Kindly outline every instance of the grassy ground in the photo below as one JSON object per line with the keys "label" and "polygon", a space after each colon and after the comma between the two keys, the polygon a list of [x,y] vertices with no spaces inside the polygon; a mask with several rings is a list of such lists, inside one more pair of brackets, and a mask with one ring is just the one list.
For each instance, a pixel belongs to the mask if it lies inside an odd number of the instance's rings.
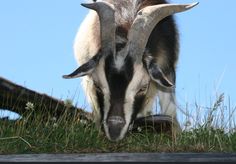
{"label": "grassy ground", "polygon": [[227,125],[230,125],[230,129],[226,130],[225,126],[218,126],[217,121],[219,117],[216,114],[222,104],[222,97],[219,97],[213,105],[213,106],[209,111],[203,124],[196,122],[194,126],[186,128],[184,128],[183,132],[176,137],[178,138],[173,138],[166,134],[158,134],[152,131],[143,130],[139,132],[133,133],[130,132],[125,139],[119,142],[111,142],[107,140],[103,132],[97,130],[94,124],[86,122],[83,120],[78,120],[75,118],[69,118],[65,115],[58,119],[54,118],[49,118],[45,119],[42,114],[35,113],[32,107],[28,106],[29,110],[33,110],[25,117],[17,121],[0,121],[0,154],[25,153],[69,153],[114,152],[236,152],[236,137],[235,124],[227,123]]}

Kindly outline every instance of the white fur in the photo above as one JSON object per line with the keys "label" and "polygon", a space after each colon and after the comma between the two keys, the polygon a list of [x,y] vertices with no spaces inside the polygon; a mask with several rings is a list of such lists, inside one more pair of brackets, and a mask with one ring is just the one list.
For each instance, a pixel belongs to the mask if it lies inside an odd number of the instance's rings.
{"label": "white fur", "polygon": [[159,100],[161,108],[161,113],[167,115],[171,116],[175,118],[176,116],[176,105],[175,94],[171,92],[164,92],[160,90],[159,89],[158,94]]}
{"label": "white fur", "polygon": [[[100,34],[99,32],[94,35],[94,30],[95,23],[98,19],[98,16],[96,12],[92,10],[90,10],[90,11],[84,20],[81,24],[79,29],[76,35],[74,42],[74,52],[76,60],[80,65],[85,63],[95,55],[97,55],[96,54],[100,48]],[[98,32],[100,29],[99,25],[96,29]]]}
{"label": "white fur", "polygon": [[103,58],[100,61],[100,62],[96,70],[95,71],[92,75],[94,81],[96,81],[96,82],[100,87],[101,88],[104,95],[104,113],[103,120],[106,120],[107,118],[110,107],[110,93],[109,86],[107,82],[105,72],[104,73],[105,62]]}
{"label": "white fur", "polygon": [[125,118],[126,123],[124,127],[121,132],[119,139],[122,139],[126,133],[128,129],[129,125],[131,121],[131,117],[133,112],[132,110],[134,101],[134,98],[136,94],[143,86],[148,84],[150,80],[150,78],[147,73],[142,64],[141,64],[136,65],[135,63],[134,68],[134,74],[132,79],[128,86],[127,90],[126,91],[124,108]]}
{"label": "white fur", "polygon": [[82,85],[86,96],[88,101],[91,106],[93,110],[94,123],[95,122],[98,126],[100,123],[101,118],[99,106],[97,102],[96,92],[95,92],[96,90],[94,89],[93,80],[92,81],[91,77],[86,76],[84,77],[83,77],[82,81]]}
{"label": "white fur", "polygon": [[108,84],[106,80],[104,69],[104,59],[101,59],[99,64],[94,71],[91,76],[87,76],[83,77],[83,81],[82,82],[84,91],[85,91],[87,99],[93,109],[94,121],[99,125],[100,125],[101,117],[102,117],[100,114],[100,108],[98,102],[97,103],[96,89],[94,85],[94,82],[96,82],[101,88],[104,94],[104,115],[103,119],[106,119],[107,117],[110,106],[110,99],[109,97],[110,93]]}
{"label": "white fur", "polygon": [[124,63],[124,58],[120,56],[118,56],[115,60],[115,66],[117,70],[119,70],[123,67]]}
{"label": "white fur", "polygon": [[152,81],[151,81],[146,95],[144,103],[144,106],[140,112],[141,113],[138,113],[137,117],[143,117],[151,114],[152,112],[154,102],[157,94],[157,90],[156,83]]}

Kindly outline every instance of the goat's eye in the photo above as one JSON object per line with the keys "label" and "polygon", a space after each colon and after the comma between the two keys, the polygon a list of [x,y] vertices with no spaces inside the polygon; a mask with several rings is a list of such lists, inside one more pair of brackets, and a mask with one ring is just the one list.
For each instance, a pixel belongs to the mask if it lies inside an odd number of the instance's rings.
{"label": "goat's eye", "polygon": [[126,44],[124,43],[117,43],[116,46],[116,50],[119,51],[123,48],[124,48]]}
{"label": "goat's eye", "polygon": [[97,92],[102,93],[102,89],[100,87],[97,83],[94,83],[94,85],[96,89],[96,91],[99,91]]}

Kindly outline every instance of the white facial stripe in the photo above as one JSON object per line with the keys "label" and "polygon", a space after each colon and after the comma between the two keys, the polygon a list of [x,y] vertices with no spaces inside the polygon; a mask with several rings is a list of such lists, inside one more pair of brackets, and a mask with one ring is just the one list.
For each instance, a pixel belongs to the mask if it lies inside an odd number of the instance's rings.
{"label": "white facial stripe", "polygon": [[117,70],[120,70],[124,64],[124,58],[120,56],[117,56],[116,60],[115,58],[115,66]]}
{"label": "white facial stripe", "polygon": [[143,66],[143,65],[140,64],[138,65],[135,64],[134,67],[134,71],[135,71],[132,79],[127,88],[125,97],[124,112],[126,124],[122,130],[119,138],[122,139],[126,133],[128,129],[131,119],[131,117],[133,113],[133,108],[134,98],[136,94],[140,87],[141,86],[146,84],[149,82],[150,78]]}
{"label": "white facial stripe", "polygon": [[[103,112],[104,110],[104,116],[100,116],[100,118],[103,117],[103,120],[106,120],[109,110],[110,106],[110,96],[109,98],[110,93],[108,84],[106,78],[104,70],[104,68],[105,62],[103,57],[100,61],[100,62],[92,74],[93,83],[94,82],[96,82],[100,87],[103,92],[104,96],[104,107]],[[97,101],[96,93],[96,89],[95,89],[93,84],[94,83],[90,84],[90,87],[88,92],[90,93],[89,99],[92,100],[92,104],[95,104],[94,107],[98,114],[99,112],[100,114],[100,107]],[[95,118],[97,117],[96,115]]]}
{"label": "white facial stripe", "polygon": [[104,106],[103,110],[104,112],[104,116],[101,116],[103,120],[103,124],[105,132],[108,138],[110,138],[109,133],[108,127],[106,122],[108,115],[110,107],[110,92],[108,82],[107,82],[105,73],[104,69],[105,65],[105,61],[103,57],[92,75],[93,76],[93,80],[99,85],[103,93],[104,97]]}
{"label": "white facial stripe", "polygon": [[[124,104],[125,118],[126,123],[122,130],[121,131],[119,138],[119,140],[123,138],[125,135],[127,131],[131,120],[132,113],[131,109],[132,110],[134,99],[132,102],[128,102]],[[126,110],[129,109],[129,111]]]}
{"label": "white facial stripe", "polygon": [[125,62],[124,63],[127,53],[128,55],[128,50],[126,46],[125,48],[124,48],[120,51],[117,53],[116,57],[114,63],[115,61],[115,66],[117,70],[120,70],[124,64]]}
{"label": "white facial stripe", "polygon": [[105,61],[103,57],[100,61],[100,62],[97,68],[95,73],[98,80],[99,85],[100,85],[104,95],[104,115],[105,113],[104,119],[108,118],[107,117],[107,114],[110,107],[110,96],[109,98],[110,92],[108,82],[107,82],[105,73],[104,69],[105,65]]}

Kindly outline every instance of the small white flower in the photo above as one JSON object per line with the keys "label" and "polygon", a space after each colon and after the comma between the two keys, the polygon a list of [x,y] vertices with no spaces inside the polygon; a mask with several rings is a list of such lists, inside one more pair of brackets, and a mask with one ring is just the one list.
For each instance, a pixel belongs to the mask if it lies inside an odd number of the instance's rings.
{"label": "small white flower", "polygon": [[130,124],[129,128],[128,129],[130,132],[133,128],[133,124]]}
{"label": "small white flower", "polygon": [[191,122],[189,121],[190,120],[186,121],[184,125],[187,127],[191,126]]}
{"label": "small white flower", "polygon": [[139,127],[137,128],[138,132],[141,132],[143,130],[141,129],[143,128]]}
{"label": "small white flower", "polygon": [[53,125],[54,128],[58,127],[58,125],[59,124],[55,123]]}
{"label": "small white flower", "polygon": [[34,104],[30,102],[27,102],[26,105],[25,109],[27,110],[31,110],[34,111]]}
{"label": "small white flower", "polygon": [[52,119],[51,120],[55,122],[57,119],[56,117],[52,117]]}
{"label": "small white flower", "polygon": [[25,119],[23,119],[23,123],[27,123],[27,120]]}
{"label": "small white flower", "polygon": [[80,122],[82,124],[87,124],[87,120],[85,120],[81,119]]}
{"label": "small white flower", "polygon": [[69,99],[66,99],[64,102],[65,106],[68,108],[72,107],[73,105],[73,101]]}

